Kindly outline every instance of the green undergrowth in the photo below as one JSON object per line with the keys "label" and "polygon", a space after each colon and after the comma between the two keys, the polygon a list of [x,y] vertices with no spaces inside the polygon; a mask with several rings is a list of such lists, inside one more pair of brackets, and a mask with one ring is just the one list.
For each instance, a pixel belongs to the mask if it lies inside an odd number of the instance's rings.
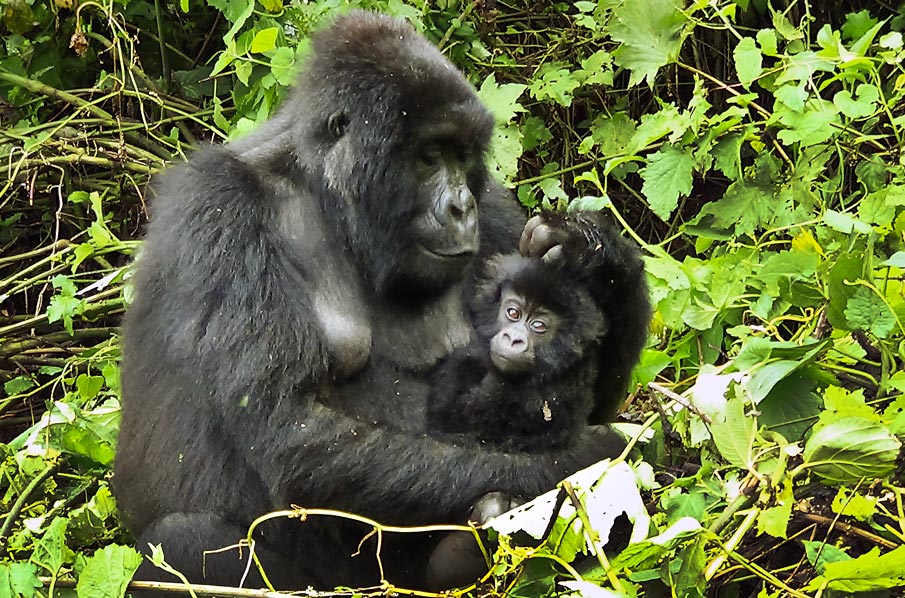
{"label": "green undergrowth", "polygon": [[[468,75],[498,121],[489,163],[527,209],[605,209],[644,250],[656,317],[621,423],[638,442],[627,458],[575,479],[543,503],[560,518],[550,526],[536,511],[504,526],[492,576],[470,592],[536,596],[568,591],[597,596],[899,596],[905,583],[905,488],[901,442],[905,430],[905,160],[902,153],[905,124],[905,9],[893,2],[608,0],[565,2],[189,0],[0,0],[0,344],[0,598],[77,592],[81,596],[120,596],[139,560],[118,520],[108,481],[118,422],[118,319],[129,300],[129,268],[146,218],[144,188],[150,175],[199,146],[241,135],[270,116],[307,52],[307,33],[350,4],[409,18]],[[607,544],[612,514],[625,511],[634,523],[630,541]]]}

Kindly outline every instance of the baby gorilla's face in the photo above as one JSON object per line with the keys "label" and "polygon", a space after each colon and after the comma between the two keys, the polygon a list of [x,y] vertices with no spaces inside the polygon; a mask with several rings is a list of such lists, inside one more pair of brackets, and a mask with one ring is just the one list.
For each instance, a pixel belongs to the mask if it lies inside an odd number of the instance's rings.
{"label": "baby gorilla's face", "polygon": [[513,375],[529,372],[535,361],[537,348],[550,342],[555,335],[560,319],[558,315],[544,306],[533,302],[509,288],[504,288],[501,293],[500,307],[497,318],[498,331],[490,341],[490,352],[491,360],[495,368],[504,374]]}

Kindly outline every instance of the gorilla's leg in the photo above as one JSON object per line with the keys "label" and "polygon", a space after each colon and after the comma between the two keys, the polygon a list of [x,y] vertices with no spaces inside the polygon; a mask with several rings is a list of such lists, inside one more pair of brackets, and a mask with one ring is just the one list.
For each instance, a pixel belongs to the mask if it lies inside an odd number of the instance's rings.
{"label": "gorilla's leg", "polygon": [[[236,545],[239,540],[246,537],[247,530],[227,522],[213,514],[203,513],[174,513],[166,516],[151,523],[137,539],[137,548],[146,555],[150,552],[148,544],[160,544],[163,548],[165,561],[179,570],[192,583],[237,587],[244,577],[243,588],[264,588],[265,584],[246,547],[217,550]],[[278,589],[303,589],[315,581],[298,572],[298,566],[258,541],[254,549],[271,583]],[[133,578],[137,581],[154,581],[179,582],[173,575],[154,566],[147,556]]]}
{"label": "gorilla's leg", "polygon": [[[427,565],[426,580],[427,588],[432,591],[439,591],[467,585],[473,583],[489,571],[482,551],[471,532],[457,532],[448,533],[437,545],[432,552]],[[479,526],[517,506],[522,503],[501,492],[492,492],[483,496],[476,502],[467,519]],[[486,540],[486,534],[482,534],[485,547],[493,548]]]}

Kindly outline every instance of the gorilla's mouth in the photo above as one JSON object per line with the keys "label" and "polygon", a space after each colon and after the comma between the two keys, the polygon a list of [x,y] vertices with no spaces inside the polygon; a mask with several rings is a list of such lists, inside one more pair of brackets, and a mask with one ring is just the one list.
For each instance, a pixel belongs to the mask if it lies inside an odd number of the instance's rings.
{"label": "gorilla's mouth", "polygon": [[445,260],[460,260],[470,258],[475,254],[474,248],[466,247],[438,248],[429,248],[424,245],[419,245],[420,250],[433,258],[437,258]]}

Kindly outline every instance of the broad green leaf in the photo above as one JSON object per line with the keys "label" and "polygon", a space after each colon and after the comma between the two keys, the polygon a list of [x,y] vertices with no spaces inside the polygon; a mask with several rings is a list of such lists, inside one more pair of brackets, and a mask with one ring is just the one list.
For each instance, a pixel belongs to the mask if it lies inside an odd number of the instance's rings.
{"label": "broad green leaf", "polygon": [[692,174],[696,163],[690,152],[673,146],[667,146],[657,152],[650,157],[647,165],[640,173],[644,181],[642,191],[647,199],[652,211],[662,219],[667,220],[678,205],[678,199],[680,195],[687,195],[691,192],[692,184]]}
{"label": "broad green leaf", "polygon": [[901,546],[881,555],[879,548],[875,548],[867,553],[856,558],[827,564],[823,575],[812,580],[806,589],[813,590],[822,587],[846,593],[855,593],[900,588],[905,586],[905,547]]}
{"label": "broad green leaf", "polygon": [[733,51],[733,57],[737,75],[739,80],[746,89],[750,87],[751,83],[761,75],[763,70],[762,65],[762,56],[760,51],[757,47],[754,39],[746,37],[738,43]]}
{"label": "broad green leaf", "polygon": [[568,68],[563,67],[557,68],[559,63],[542,66],[539,71],[528,87],[531,94],[534,98],[541,101],[550,99],[564,107],[569,107],[573,99],[573,92],[580,86],[582,82],[578,74],[573,72]]}
{"label": "broad green leaf", "polygon": [[0,598],[32,598],[37,595],[36,590],[43,585],[37,575],[37,568],[33,563],[15,562],[11,563],[0,563]]}
{"label": "broad green leaf", "polygon": [[806,443],[803,455],[805,467],[830,484],[853,484],[860,483],[862,479],[884,478],[895,470],[897,454],[901,446],[900,442],[884,427],[868,419],[857,417],[845,417],[837,420],[817,430]]}
{"label": "broad green leaf", "polygon": [[76,380],[76,384],[81,400],[87,400],[96,397],[98,393],[104,385],[104,378],[101,376],[92,376],[85,374],[80,374]]}
{"label": "broad green leaf", "polygon": [[622,3],[613,11],[613,19],[610,31],[611,37],[621,45],[612,53],[618,66],[631,70],[629,86],[633,86],[645,80],[652,88],[657,73],[660,68],[676,60],[684,39],[684,28],[687,22],[686,16],[682,13],[678,4],[672,0],[639,0]]}
{"label": "broad green leaf", "polygon": [[235,73],[237,78],[242,84],[247,86],[249,83],[251,75],[253,71],[253,65],[251,62],[243,61],[235,62]]}
{"label": "broad green leaf", "polygon": [[875,86],[868,84],[861,84],[856,88],[857,100],[853,98],[850,90],[842,90],[835,95],[833,99],[834,104],[842,114],[851,119],[863,118],[869,116],[875,112],[877,103],[880,96],[879,91]]}
{"label": "broad green leaf", "polygon": [[756,37],[757,42],[760,47],[763,54],[769,56],[777,56],[778,52],[778,45],[776,31],[772,29],[762,29],[757,32]]}
{"label": "broad green leaf", "polygon": [[73,553],[65,543],[66,532],[69,520],[63,517],[55,517],[45,531],[41,538],[36,541],[35,548],[30,561],[45,569],[52,576],[56,575],[63,565],[72,561]]}
{"label": "broad green leaf", "polygon": [[109,545],[97,551],[85,561],[79,573],[76,587],[79,598],[121,598],[125,595],[126,587],[142,561],[142,556],[131,547],[117,545]]}
{"label": "broad green leaf", "polygon": [[496,83],[495,76],[492,72],[481,85],[478,94],[485,105],[493,115],[497,124],[506,124],[520,112],[526,111],[518,101],[528,86],[512,83],[500,85]]}
{"label": "broad green leaf", "polygon": [[836,261],[831,268],[827,278],[828,285],[829,303],[827,307],[827,317],[830,324],[837,328],[848,330],[854,329],[848,322],[844,313],[848,301],[855,293],[857,286],[850,284],[862,277],[864,266],[863,255],[855,253],[845,253],[837,256]]}
{"label": "broad green leaf", "polygon": [[836,231],[848,234],[856,233],[868,235],[873,231],[870,225],[857,219],[849,214],[827,209],[824,215],[824,222]]}
{"label": "broad green leaf", "polygon": [[497,126],[491,139],[490,149],[487,155],[487,164],[500,180],[508,182],[515,178],[518,172],[518,160],[522,153],[521,133],[517,125],[513,123],[502,127]]}
{"label": "broad green leaf", "polygon": [[[632,140],[637,128],[635,122],[623,112],[617,112],[611,116],[603,115],[594,120],[591,126],[591,135],[594,142],[603,156],[610,157],[634,152],[637,148],[631,148]],[[663,135],[668,134],[668,128],[664,127]]]}
{"label": "broad green leaf", "polygon": [[250,51],[254,53],[264,53],[274,49],[279,31],[279,27],[269,27],[256,32],[250,47]]}
{"label": "broad green leaf", "polygon": [[524,151],[530,151],[547,142],[553,140],[553,135],[542,119],[535,116],[528,116],[522,123],[520,128],[522,136],[522,145]]}
{"label": "broad green leaf", "polygon": [[905,252],[901,251],[897,251],[891,256],[878,265],[886,267],[894,267],[902,269],[905,269]]}
{"label": "broad green leaf", "polygon": [[787,538],[787,531],[788,523],[791,517],[792,506],[795,504],[795,500],[790,479],[786,478],[783,482],[782,487],[779,492],[774,498],[778,504],[762,510],[757,519],[758,534],[766,533],[777,538]]}
{"label": "broad green leaf", "polygon": [[844,23],[841,28],[841,32],[847,40],[856,40],[863,36],[879,23],[866,9],[860,11],[846,14]]}
{"label": "broad green leaf", "polygon": [[656,141],[668,136],[672,138],[676,135],[681,136],[687,129],[687,119],[679,112],[678,108],[670,104],[664,104],[659,111],[643,115],[630,143],[626,149],[627,153],[634,154],[648,147]]}
{"label": "broad green leaf", "polygon": [[896,320],[894,315],[880,297],[870,289],[860,285],[847,302],[844,314],[847,323],[852,329],[869,331],[880,338],[886,338],[891,331],[896,327]]}
{"label": "broad green leaf", "polygon": [[208,0],[208,4],[221,11],[230,23],[235,23],[240,20],[244,21],[247,16],[251,14],[249,9],[253,7],[254,3],[253,0]]}
{"label": "broad green leaf", "polygon": [[831,544],[827,544],[823,542],[809,541],[803,541],[807,560],[814,566],[816,571],[821,574],[826,570],[826,566],[830,563],[841,562],[851,560],[851,557],[840,548]]}
{"label": "broad green leaf", "polygon": [[852,517],[860,521],[869,522],[877,510],[878,497],[865,496],[851,491],[841,486],[834,498],[831,505],[833,512],[843,516]]}
{"label": "broad green leaf", "polygon": [[809,431],[816,416],[821,412],[823,405],[821,398],[815,391],[816,382],[808,367],[797,370],[778,382],[758,405],[760,425],[780,434],[791,443],[801,441]]}
{"label": "broad green leaf", "polygon": [[713,418],[710,428],[714,442],[721,456],[731,465],[742,468],[748,468],[753,466],[751,452],[757,428],[757,421],[755,417],[749,417],[745,415],[743,401],[738,398],[731,398],[726,404],[724,413]]}
{"label": "broad green leaf", "polygon": [[11,396],[25,392],[36,386],[35,381],[30,376],[24,375],[20,375],[4,382],[4,391],[7,396]]}
{"label": "broad green leaf", "polygon": [[787,128],[777,133],[777,137],[787,145],[798,143],[802,148],[827,141],[835,134],[836,130],[832,125],[838,124],[839,118],[837,109],[830,102],[821,102],[819,109],[806,108],[804,112],[798,112],[790,110],[784,110],[777,112],[780,122]]}
{"label": "broad green leaf", "polygon": [[270,59],[271,72],[276,80],[282,85],[287,86],[291,85],[294,81],[295,77],[295,54],[289,47],[281,47],[276,49]]}

